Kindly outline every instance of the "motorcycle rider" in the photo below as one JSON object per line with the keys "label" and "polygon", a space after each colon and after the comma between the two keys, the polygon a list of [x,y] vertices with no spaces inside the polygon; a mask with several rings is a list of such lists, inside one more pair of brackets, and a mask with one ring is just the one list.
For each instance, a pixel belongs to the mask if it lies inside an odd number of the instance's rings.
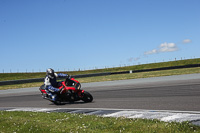
{"label": "motorcycle rider", "polygon": [[61,94],[64,88],[60,89],[57,88],[62,85],[61,84],[59,81],[58,83],[56,78],[59,77],[71,77],[67,74],[59,73],[58,74],[54,72],[55,71],[51,68],[49,68],[48,70],[47,68],[46,75],[46,76],[44,80],[45,89],[48,94],[51,98],[51,99],[54,103],[57,99],[57,94],[59,93]]}

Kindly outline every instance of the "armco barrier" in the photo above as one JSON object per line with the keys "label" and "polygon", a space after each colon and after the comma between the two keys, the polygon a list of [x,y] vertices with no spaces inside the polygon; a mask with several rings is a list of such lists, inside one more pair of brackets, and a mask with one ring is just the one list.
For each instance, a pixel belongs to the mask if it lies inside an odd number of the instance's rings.
{"label": "armco barrier", "polygon": [[76,75],[72,75],[72,77],[77,78],[89,77],[100,76],[111,75],[111,73],[110,72],[107,72],[103,73],[96,73],[90,74]]}
{"label": "armco barrier", "polygon": [[[19,80],[5,81],[0,81],[0,86],[5,85],[21,84],[26,83],[39,82],[43,82],[44,80],[44,78],[37,78],[35,79],[29,79]],[[89,77],[100,76],[110,75],[112,73],[109,72],[105,72],[107,73],[98,73],[90,74],[76,75],[72,75],[72,77],[77,78]],[[60,79],[65,79],[63,78],[57,78]]]}
{"label": "armco barrier", "polygon": [[[117,74],[135,73],[142,72],[156,71],[163,70],[167,70],[176,69],[187,68],[200,67],[200,64],[192,64],[192,65],[176,66],[169,67],[155,68],[151,69],[135,70],[126,71],[118,72],[112,72],[98,73],[90,74],[76,75],[72,75],[72,77],[77,78],[90,77],[99,76],[103,76]],[[0,86],[5,85],[20,84],[26,83],[39,82],[43,82],[44,80],[44,78],[38,78],[36,79],[27,79],[21,80],[5,81],[0,81]]]}
{"label": "armco barrier", "polygon": [[19,84],[27,83],[40,82],[44,81],[44,78],[38,78],[36,79],[27,79],[19,80],[5,81],[0,81],[0,86],[4,85],[8,85]]}

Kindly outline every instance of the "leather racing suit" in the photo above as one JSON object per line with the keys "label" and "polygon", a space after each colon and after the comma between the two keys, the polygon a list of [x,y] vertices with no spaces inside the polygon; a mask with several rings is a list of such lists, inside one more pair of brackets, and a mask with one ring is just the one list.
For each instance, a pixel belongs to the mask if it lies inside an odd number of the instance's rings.
{"label": "leather racing suit", "polygon": [[54,74],[53,76],[47,75],[46,76],[44,80],[45,89],[47,93],[51,98],[51,100],[55,102],[57,99],[57,95],[60,91],[60,89],[58,89],[60,82],[57,82],[57,79],[55,78],[60,77],[64,77],[68,76],[68,74],[58,73],[59,74],[55,73]]}

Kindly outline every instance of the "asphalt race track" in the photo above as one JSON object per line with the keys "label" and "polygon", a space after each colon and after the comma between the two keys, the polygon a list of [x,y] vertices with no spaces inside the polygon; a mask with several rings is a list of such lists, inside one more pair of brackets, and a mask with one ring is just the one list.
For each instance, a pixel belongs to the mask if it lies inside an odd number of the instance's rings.
{"label": "asphalt race track", "polygon": [[39,87],[22,89],[8,90],[0,90],[0,108],[13,107],[22,107],[45,108],[92,108],[125,109],[133,109],[156,110],[165,110],[188,111],[200,111],[200,74],[190,74],[188,75],[174,76],[158,77],[154,78],[136,79],[127,80],[113,81],[93,83],[88,83],[82,84],[82,89],[90,92],[94,96],[94,101],[91,103],[76,102],[72,104],[68,103],[64,105],[55,105],[48,101],[42,98],[38,88]]}

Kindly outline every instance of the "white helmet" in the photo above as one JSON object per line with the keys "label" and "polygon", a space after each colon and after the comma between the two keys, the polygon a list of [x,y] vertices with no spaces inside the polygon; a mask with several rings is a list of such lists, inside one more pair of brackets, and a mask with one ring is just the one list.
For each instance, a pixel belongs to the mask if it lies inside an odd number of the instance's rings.
{"label": "white helmet", "polygon": [[48,68],[50,69],[47,69],[46,74],[49,76],[47,77],[53,78],[54,76],[54,70],[52,68]]}

